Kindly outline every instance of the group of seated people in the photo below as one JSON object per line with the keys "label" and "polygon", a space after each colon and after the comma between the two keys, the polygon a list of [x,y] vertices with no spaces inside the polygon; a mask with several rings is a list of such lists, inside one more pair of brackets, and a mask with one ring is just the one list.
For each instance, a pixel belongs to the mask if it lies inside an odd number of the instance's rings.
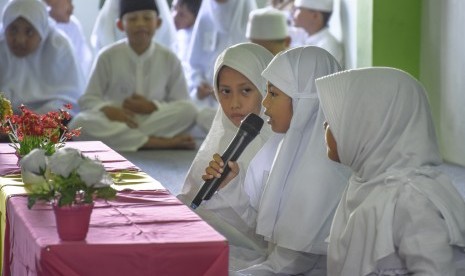
{"label": "group of seated people", "polygon": [[[102,140],[117,150],[126,151],[156,148],[175,148],[192,149],[196,147],[192,132],[203,138],[210,128],[219,103],[213,93],[213,78],[212,69],[218,54],[229,46],[249,40],[264,46],[274,54],[291,46],[289,19],[291,15],[269,6],[258,10],[255,1],[201,0],[192,1],[176,0],[172,2],[171,12],[166,0],[153,0],[148,14],[132,14],[143,1],[106,1],[100,11],[90,40],[94,50],[90,50],[86,43],[78,20],[74,15],[71,1],[44,0],[24,1],[8,0],[2,13],[2,36],[0,52],[3,65],[0,72],[0,89],[11,101],[17,114],[21,103],[39,113],[59,108],[67,102],[73,105],[71,127],[82,127],[81,139]],[[302,21],[300,14],[314,7],[327,15],[332,9],[332,1],[325,0],[323,6],[312,0],[298,1],[294,4],[302,9],[295,21]],[[332,40],[327,28],[327,21],[322,21],[318,35],[324,45],[338,45],[325,42]]]}
{"label": "group of seated people", "polygon": [[[50,25],[47,10],[42,2],[35,0],[12,0],[7,4],[2,21],[5,30],[0,39],[0,61],[9,65],[0,67],[0,85],[15,106],[22,102],[40,113],[69,102],[79,107],[69,125],[82,128],[82,139],[101,140],[117,150],[133,151],[146,148],[196,148],[195,142],[189,131],[203,113],[189,95],[188,85],[198,93],[203,84],[217,101],[207,134],[192,163],[178,198],[189,207],[205,181],[221,177],[226,165],[230,169],[213,196],[193,210],[229,240],[229,274],[234,275],[462,275],[465,271],[465,202],[447,177],[437,169],[441,161],[428,101],[423,86],[408,73],[394,68],[379,67],[344,70],[334,53],[319,46],[300,46],[274,51],[259,44],[270,37],[253,37],[255,33],[272,35],[269,29],[247,26],[243,34],[255,41],[218,45],[224,39],[235,39],[225,30],[241,28],[224,19],[244,16],[239,7],[253,6],[251,1],[203,0],[193,30],[189,53],[189,62],[195,60],[211,73],[211,81],[203,78],[190,62],[188,70],[173,51],[152,41],[161,26],[159,0],[119,0],[116,26],[128,37],[101,48],[85,88],[74,85],[82,79],[77,60],[68,47],[58,47],[69,42]],[[252,112],[268,122],[236,161],[225,162],[221,156],[236,133],[243,119]],[[261,16],[266,11],[256,10],[246,18],[268,22]],[[296,7],[314,2],[324,6],[328,1],[295,0]],[[189,83],[184,76],[187,70],[198,78],[197,84]],[[218,17],[202,17],[203,11],[214,11]],[[222,10],[217,6],[226,3],[237,8]],[[287,48],[290,40],[273,37]],[[211,57],[214,63],[212,67],[206,65]],[[215,57],[206,54],[219,51]],[[196,35],[198,29],[208,30]]]}

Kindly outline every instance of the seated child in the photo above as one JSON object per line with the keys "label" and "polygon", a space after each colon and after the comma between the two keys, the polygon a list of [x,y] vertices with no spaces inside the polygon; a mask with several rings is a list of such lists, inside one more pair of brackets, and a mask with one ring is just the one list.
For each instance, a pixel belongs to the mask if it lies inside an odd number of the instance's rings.
{"label": "seated child", "polygon": [[405,72],[392,68],[366,68],[347,71],[322,78],[316,82],[321,103],[326,119],[326,138],[329,158],[349,167],[353,172],[334,217],[329,240],[328,261],[328,275],[465,275],[465,269],[460,271],[454,260],[464,259],[465,235],[465,203],[448,178],[437,169],[442,162],[426,94],[421,84]]}
{"label": "seated child", "polygon": [[82,112],[69,123],[73,127],[82,127],[81,139],[101,140],[116,150],[125,151],[133,151],[144,148],[154,149],[175,148],[195,149],[195,142],[191,136],[182,134],[193,125],[197,112],[188,95],[185,80],[180,62],[173,52],[151,40],[159,26],[158,9],[153,0],[141,0],[137,1],[121,0],[118,27],[125,31],[127,35],[127,39],[117,42],[100,53],[85,94],[79,100]]}
{"label": "seated child", "polygon": [[71,0],[42,0],[50,7],[49,12],[50,17],[56,22],[56,27],[61,30],[70,40],[84,76],[87,78],[93,62],[93,54],[86,40],[81,23],[76,16],[73,15],[73,10],[74,8]]}
{"label": "seated child", "polygon": [[[117,26],[116,23],[118,19],[119,9],[119,0],[106,0],[104,3],[97,16],[91,35],[90,41],[95,53],[97,53],[105,47],[125,37],[125,32],[121,31]],[[158,16],[162,23],[161,23],[157,32],[153,37],[154,40],[165,47],[172,50],[176,50],[176,32],[168,4],[167,0],[153,0],[157,6],[159,10]]]}
{"label": "seated child", "polygon": [[[343,167],[329,161],[326,156],[323,134],[323,124],[324,118],[316,92],[315,79],[339,71],[340,67],[336,60],[326,51],[318,47],[309,46],[291,49],[280,53],[275,57],[262,74],[268,81],[268,91],[263,103],[268,120],[273,132],[282,134],[282,139],[277,141],[271,138],[256,155],[249,165],[245,178],[242,196],[237,196],[244,201],[248,198],[248,203],[236,204],[235,209],[239,217],[243,218],[250,227],[256,226],[256,232],[268,242],[266,256],[247,267],[229,267],[236,272],[230,275],[293,275],[305,273],[309,275],[325,275],[327,244],[325,240],[328,236],[333,215],[348,179],[348,175]],[[214,160],[207,169],[203,179],[218,177],[222,163],[220,156],[215,156]],[[237,184],[232,182],[226,185],[219,193],[232,189],[231,185]],[[239,170],[231,163],[232,175]],[[231,254],[232,258],[241,259],[243,256]],[[236,264],[241,262],[233,259]]]}
{"label": "seated child", "polygon": [[[242,120],[250,113],[254,113],[264,117],[261,102],[265,94],[266,83],[261,74],[273,57],[271,53],[260,45],[249,43],[242,43],[229,47],[223,51],[217,59],[215,66],[214,80],[215,94],[220,105],[216,113],[213,125],[195,157],[189,170],[181,193],[177,197],[189,206],[204,182],[202,174],[215,153],[223,153],[236,134]],[[206,201],[196,209],[197,213],[227,237],[230,245],[242,244],[242,243],[260,246],[261,240],[256,240],[255,229],[249,229],[229,206],[229,201],[235,202],[236,198],[228,192],[224,193],[220,190],[210,201]],[[237,162],[244,173],[251,159],[268,139],[271,133],[269,126],[264,125],[260,131],[259,135],[251,142],[240,156]],[[240,177],[236,177],[238,182]]]}
{"label": "seated child", "polygon": [[258,9],[251,11],[249,15],[249,20],[247,24],[246,37],[252,42],[260,45],[266,48],[275,55],[280,52],[289,48],[291,41],[288,31],[287,19],[285,13],[272,7],[265,7],[267,8]]}
{"label": "seated child", "polygon": [[45,5],[41,1],[19,0],[7,2],[4,10],[2,23],[4,28],[0,33],[0,89],[11,102],[15,114],[21,113],[19,109],[21,104],[38,113],[45,113],[62,108],[64,104],[72,104],[74,108],[70,111],[73,116],[78,110],[76,99],[83,93],[85,83],[71,46],[67,38],[60,32],[50,25]]}

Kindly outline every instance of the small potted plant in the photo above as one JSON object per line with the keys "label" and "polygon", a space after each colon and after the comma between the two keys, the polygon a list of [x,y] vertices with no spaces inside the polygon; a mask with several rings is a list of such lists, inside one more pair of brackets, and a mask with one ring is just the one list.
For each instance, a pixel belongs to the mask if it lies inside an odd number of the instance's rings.
{"label": "small potted plant", "polygon": [[[85,156],[76,148],[58,148],[52,155],[48,156],[45,149],[35,149],[21,159],[20,164],[24,180],[33,175],[33,181],[27,184],[26,188],[28,191],[28,208],[32,208],[38,200],[52,203],[56,218],[58,234],[62,240],[81,240],[85,239],[89,227],[90,217],[95,199],[99,198],[107,200],[116,196],[116,190],[111,187],[113,183],[111,178],[100,161]],[[30,175],[24,178],[24,174]],[[83,219],[81,222],[79,218]]]}

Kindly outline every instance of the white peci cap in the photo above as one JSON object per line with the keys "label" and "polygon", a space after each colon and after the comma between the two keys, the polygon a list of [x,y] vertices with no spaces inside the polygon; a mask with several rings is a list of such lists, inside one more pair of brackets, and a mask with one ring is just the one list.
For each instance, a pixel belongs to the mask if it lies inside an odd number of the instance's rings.
{"label": "white peci cap", "polygon": [[272,7],[267,7],[265,8],[257,9],[250,12],[246,30],[246,36],[248,39],[271,40],[277,40],[286,38],[288,35],[288,30],[287,19],[285,13],[279,10]]}
{"label": "white peci cap", "polygon": [[333,0],[295,0],[294,5],[295,7],[299,7],[326,12],[332,12],[333,8]]}

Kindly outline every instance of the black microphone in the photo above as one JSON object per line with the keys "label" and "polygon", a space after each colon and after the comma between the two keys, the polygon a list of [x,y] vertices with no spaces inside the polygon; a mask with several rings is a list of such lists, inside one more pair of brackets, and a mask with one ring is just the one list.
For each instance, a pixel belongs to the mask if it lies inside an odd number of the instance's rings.
{"label": "black microphone", "polygon": [[191,208],[196,209],[200,205],[203,200],[209,200],[220,185],[221,183],[231,170],[228,165],[228,161],[236,161],[246,147],[258,134],[264,123],[263,119],[251,112],[242,122],[236,135],[227,148],[221,157],[224,164],[223,172],[220,178],[215,178],[205,181],[201,188],[191,203]]}

